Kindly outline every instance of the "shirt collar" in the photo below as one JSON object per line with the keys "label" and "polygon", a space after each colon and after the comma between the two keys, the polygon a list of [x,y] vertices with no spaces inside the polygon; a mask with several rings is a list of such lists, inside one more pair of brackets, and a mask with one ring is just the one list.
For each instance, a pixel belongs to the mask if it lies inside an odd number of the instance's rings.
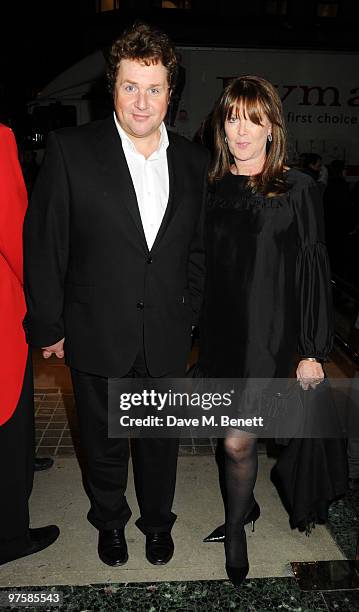
{"label": "shirt collar", "polygon": [[[113,113],[114,121],[120,137],[122,144],[123,148],[134,153],[143,157],[141,153],[138,152],[133,142],[125,131],[120,124],[118,120],[115,112]],[[169,144],[168,134],[164,122],[160,123],[160,139],[158,147],[151,155],[148,159],[155,159],[164,154]]]}

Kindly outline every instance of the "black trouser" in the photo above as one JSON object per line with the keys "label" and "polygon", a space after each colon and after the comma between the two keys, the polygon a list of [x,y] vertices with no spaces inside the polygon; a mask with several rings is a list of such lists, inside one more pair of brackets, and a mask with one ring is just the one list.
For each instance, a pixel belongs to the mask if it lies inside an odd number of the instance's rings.
{"label": "black trouser", "polygon": [[[97,529],[112,529],[124,527],[131,515],[125,494],[127,485],[129,450],[128,438],[108,438],[108,379],[71,369],[75,397],[79,418],[80,437],[86,460],[85,487],[91,503],[88,519]],[[175,514],[171,511],[175,490],[178,449],[178,439],[137,438],[131,440],[131,449],[136,493],[140,511],[140,517],[135,523],[143,533],[170,531],[176,518]],[[126,377],[150,377],[142,353],[137,358]],[[184,376],[184,373],[172,373],[172,377]]]}
{"label": "black trouser", "polygon": [[33,483],[35,442],[34,437],[33,375],[32,370],[31,354],[28,354],[22,389],[18,404],[12,416],[5,424],[0,427],[0,488],[1,492],[0,515],[0,559],[8,555],[15,554],[25,548],[29,542],[29,517],[28,500],[32,490]]}

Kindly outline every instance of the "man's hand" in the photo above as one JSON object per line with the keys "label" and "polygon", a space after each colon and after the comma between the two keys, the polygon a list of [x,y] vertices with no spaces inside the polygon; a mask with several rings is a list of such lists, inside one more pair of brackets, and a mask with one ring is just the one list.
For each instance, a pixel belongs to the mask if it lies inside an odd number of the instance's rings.
{"label": "man's hand", "polygon": [[42,352],[44,358],[47,359],[53,354],[55,354],[57,358],[63,358],[64,356],[64,342],[65,338],[63,338],[56,343],[50,346],[44,347],[42,347],[43,351]]}
{"label": "man's hand", "polygon": [[296,372],[297,379],[304,390],[308,390],[310,386],[314,389],[317,385],[321,383],[324,378],[324,372],[322,366],[319,362],[311,361],[304,359],[299,362]]}

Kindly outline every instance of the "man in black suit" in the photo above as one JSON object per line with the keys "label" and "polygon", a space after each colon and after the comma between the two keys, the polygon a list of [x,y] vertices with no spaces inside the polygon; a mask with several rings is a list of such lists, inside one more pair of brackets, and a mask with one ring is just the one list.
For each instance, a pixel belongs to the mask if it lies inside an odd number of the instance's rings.
{"label": "man in black suit", "polygon": [[[99,531],[98,556],[109,565],[123,565],[128,557],[124,528],[131,514],[125,495],[129,454],[128,439],[109,438],[107,432],[108,379],[112,377],[180,377],[184,375],[190,347],[191,327],[196,321],[200,309],[204,271],[202,223],[208,156],[204,148],[166,130],[164,122],[176,70],[176,58],[173,47],[167,36],[144,24],[136,24],[114,43],[110,55],[108,77],[114,100],[114,115],[105,120],[75,128],[67,128],[50,134],[45,159],[36,184],[25,222],[25,284],[28,310],[24,325],[29,343],[42,348],[44,357],[65,357],[71,371],[80,425],[80,432],[86,458],[86,487],[91,503],[88,519]],[[175,487],[178,439],[137,439],[131,445],[136,492],[141,515],[136,524],[146,536],[146,557],[153,564],[166,564],[172,556],[174,547],[170,532],[176,517],[171,510]]]}

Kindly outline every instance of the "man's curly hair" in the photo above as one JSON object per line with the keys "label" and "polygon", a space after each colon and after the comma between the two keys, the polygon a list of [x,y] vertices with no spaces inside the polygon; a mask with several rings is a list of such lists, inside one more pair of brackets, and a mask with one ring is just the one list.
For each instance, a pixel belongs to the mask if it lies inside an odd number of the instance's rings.
{"label": "man's curly hair", "polygon": [[141,61],[146,65],[156,64],[160,61],[167,70],[169,87],[172,89],[175,81],[177,70],[177,60],[174,45],[166,34],[143,22],[137,21],[129,28],[124,31],[121,37],[113,42],[108,59],[108,68],[107,72],[108,86],[110,93],[113,94],[119,67],[121,60],[125,59]]}

